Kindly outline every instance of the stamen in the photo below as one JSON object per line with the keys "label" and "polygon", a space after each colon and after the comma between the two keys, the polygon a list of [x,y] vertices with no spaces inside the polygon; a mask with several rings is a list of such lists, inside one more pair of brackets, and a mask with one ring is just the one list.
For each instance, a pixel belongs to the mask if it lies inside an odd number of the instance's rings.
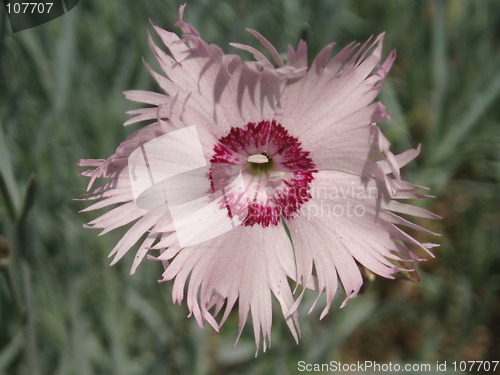
{"label": "stamen", "polygon": [[269,174],[269,180],[273,181],[277,181],[285,179],[286,175],[287,174],[283,171],[274,171]]}
{"label": "stamen", "polygon": [[247,158],[248,162],[247,163],[249,169],[254,175],[261,176],[265,175],[267,176],[272,172],[274,167],[274,163],[272,158],[267,156],[264,152],[260,154],[256,154],[252,155]]}
{"label": "stamen", "polygon": [[262,154],[256,154],[249,156],[247,159],[248,162],[252,163],[256,163],[261,164],[268,163],[269,159],[266,155]]}

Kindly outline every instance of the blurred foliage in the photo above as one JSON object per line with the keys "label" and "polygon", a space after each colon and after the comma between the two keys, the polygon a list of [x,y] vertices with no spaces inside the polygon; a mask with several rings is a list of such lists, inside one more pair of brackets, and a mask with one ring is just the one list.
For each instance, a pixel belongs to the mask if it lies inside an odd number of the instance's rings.
{"label": "blurred foliage", "polygon": [[[157,90],[140,59],[153,60],[146,44],[149,20],[173,31],[180,1],[84,0],[65,16],[37,28],[13,34],[2,13],[0,49],[0,374],[270,374],[297,374],[297,361],[318,362],[367,360],[432,363],[436,360],[500,360],[500,116],[500,8],[495,0],[414,1],[320,0],[189,0],[185,18],[196,26],[206,40],[222,45],[229,52],[228,41],[257,44],[243,27],[256,28],[282,51],[302,38],[308,40],[311,57],[332,40],[340,46],[386,31],[385,54],[395,47],[399,56],[381,95],[393,120],[381,125],[397,152],[423,143],[422,156],[406,168],[406,179],[430,187],[437,198],[424,203],[445,218],[440,222],[424,224],[442,234],[436,258],[421,264],[421,283],[378,280],[369,283],[365,293],[340,310],[335,309],[321,322],[317,310],[307,317],[307,300],[301,312],[302,340],[297,347],[278,313],[273,329],[273,348],[255,359],[253,337],[249,328],[233,350],[238,321],[233,315],[218,335],[208,328],[199,329],[193,319],[186,319],[187,307],[171,305],[169,285],[156,283],[162,272],[157,264],[145,263],[133,278],[128,275],[131,255],[111,269],[105,256],[121,233],[99,237],[81,227],[91,216],[77,213],[85,205],[71,200],[84,192],[85,182],[75,164],[78,159],[107,157],[131,130],[120,126],[126,119],[125,111],[133,107],[119,93],[130,88]],[[434,240],[417,233],[422,241]]]}

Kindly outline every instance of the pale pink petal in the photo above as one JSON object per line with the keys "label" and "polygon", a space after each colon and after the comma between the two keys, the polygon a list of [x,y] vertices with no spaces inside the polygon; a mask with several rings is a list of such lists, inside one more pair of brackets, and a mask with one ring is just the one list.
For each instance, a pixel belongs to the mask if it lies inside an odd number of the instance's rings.
{"label": "pale pink petal", "polygon": [[123,92],[126,99],[133,101],[152,105],[157,106],[165,104],[169,101],[168,95],[165,95],[149,91],[141,90],[129,90]]}
{"label": "pale pink petal", "polygon": [[113,257],[112,265],[117,263],[128,251],[152,226],[166,213],[158,211],[153,211],[147,213],[132,226],[118,242],[110,253],[108,257]]}
{"label": "pale pink petal", "polygon": [[404,209],[410,206],[393,201],[380,205],[379,188],[372,182],[366,182],[359,176],[347,173],[334,171],[320,171],[316,175],[311,187],[312,199],[302,206],[300,215],[287,221],[296,254],[297,270],[296,280],[303,285],[308,285],[313,276],[313,266],[317,280],[314,288],[327,294],[327,306],[322,315],[324,315],[337,291],[337,278],[339,278],[348,298],[352,298],[358,293],[363,281],[357,262],[380,276],[391,278],[402,269],[392,261],[405,261],[399,254],[416,259],[411,253],[401,250],[400,244],[391,237],[397,232],[400,240],[421,246],[409,236],[403,236],[395,224],[409,226],[417,230],[429,232],[423,228],[413,224],[391,212],[395,211],[413,215],[434,218],[428,211],[421,209]]}
{"label": "pale pink petal", "polygon": [[283,60],[278,52],[275,48],[265,37],[255,30],[247,28],[247,31],[251,33],[266,49],[271,55],[273,58],[275,62],[279,67],[283,67],[285,65],[284,64]]}
{"label": "pale pink petal", "polygon": [[[306,149],[319,150],[323,151],[327,154],[343,142],[343,139],[336,142],[339,136],[350,130],[363,126],[366,132],[370,132],[370,124],[387,118],[384,107],[379,104],[370,105],[381,89],[381,85],[394,59],[394,55],[390,55],[384,63],[377,69],[376,65],[380,59],[383,38],[382,34],[371,44],[365,44],[355,53],[355,46],[340,52],[341,60],[332,67],[325,66],[325,56],[330,52],[328,47],[324,52],[314,69],[310,69],[303,79],[298,80],[286,86],[280,99],[276,113],[275,120],[285,124],[291,129],[293,135],[300,138],[302,143]],[[370,148],[369,144],[364,146],[364,156],[360,149],[356,155],[367,157]],[[336,165],[319,165],[319,168],[337,169]],[[369,136],[363,136],[364,141],[369,140]],[[354,56],[347,60],[353,52]],[[314,130],[310,129],[314,124]],[[332,145],[333,140],[336,144]]]}
{"label": "pale pink petal", "polygon": [[298,44],[297,49],[295,50],[290,46],[289,45],[288,52],[288,56],[289,64],[297,68],[303,68],[307,67],[307,44],[304,40],[300,40]]}
{"label": "pale pink petal", "polygon": [[[214,315],[209,309],[214,295],[225,300],[230,308],[238,299],[240,324],[240,335],[250,311],[257,345],[262,339],[264,351],[269,343],[272,318],[271,305],[271,292],[276,296],[284,312],[288,310],[293,300],[287,278],[295,274],[292,247],[284,229],[279,227],[265,228],[255,226],[253,227],[240,227],[200,246],[184,248],[172,259],[164,274],[164,280],[175,279],[173,297],[176,302],[183,300],[183,291],[189,277],[187,296],[187,303],[190,311],[201,325],[206,321],[213,321]],[[296,316],[290,316],[286,322],[296,338],[297,336]]]}

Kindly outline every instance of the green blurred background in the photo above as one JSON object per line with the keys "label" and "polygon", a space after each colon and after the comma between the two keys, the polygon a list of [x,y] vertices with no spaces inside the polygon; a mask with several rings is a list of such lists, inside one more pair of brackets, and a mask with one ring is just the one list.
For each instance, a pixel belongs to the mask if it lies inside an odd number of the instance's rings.
{"label": "green blurred background", "polygon": [[[226,51],[239,52],[226,44],[231,41],[257,44],[243,27],[256,28],[282,52],[302,38],[308,40],[310,57],[328,43],[336,40],[339,46],[386,31],[385,55],[394,47],[399,55],[381,94],[393,121],[381,124],[396,153],[423,143],[422,155],[405,170],[404,177],[411,182],[430,186],[436,199],[421,203],[445,218],[439,222],[421,222],[442,235],[436,258],[420,265],[421,282],[376,280],[368,283],[363,293],[339,311],[337,304],[322,322],[318,310],[307,316],[308,303],[316,297],[311,293],[300,312],[302,339],[297,347],[276,310],[271,349],[256,359],[252,330],[247,327],[234,350],[238,318],[234,314],[218,335],[210,328],[201,329],[187,316],[187,306],[171,305],[171,285],[157,283],[162,271],[158,263],[145,262],[134,276],[128,276],[133,254],[111,269],[107,255],[124,230],[100,237],[81,226],[96,214],[77,214],[86,204],[71,200],[83,193],[86,182],[75,164],[79,158],[107,158],[124,137],[139,126],[125,130],[121,125],[127,118],[125,111],[138,106],[125,100],[120,92],[127,89],[158,89],[143,67],[142,58],[155,65],[146,43],[150,20],[172,31],[180,1],[81,0],[79,5],[63,17],[33,29],[13,34],[2,9],[0,54],[0,374],[106,374],[297,374],[297,361],[317,362],[371,360],[402,363],[469,360],[500,360],[500,2],[464,0],[447,1],[209,0],[188,0],[186,16],[207,41],[222,45]],[[417,233],[423,242],[437,240]]]}

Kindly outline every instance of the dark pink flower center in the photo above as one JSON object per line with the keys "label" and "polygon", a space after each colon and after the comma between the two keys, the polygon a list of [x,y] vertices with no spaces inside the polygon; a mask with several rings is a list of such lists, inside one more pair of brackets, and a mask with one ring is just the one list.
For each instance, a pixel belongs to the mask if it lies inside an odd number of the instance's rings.
{"label": "dark pink flower center", "polygon": [[226,194],[229,215],[239,216],[242,225],[249,226],[259,224],[265,227],[279,224],[281,217],[288,219],[293,218],[297,213],[302,205],[310,199],[309,187],[314,178],[315,164],[309,156],[309,152],[303,150],[298,139],[288,134],[287,130],[280,124],[275,121],[262,121],[257,124],[251,122],[240,128],[233,126],[226,136],[220,138],[214,148],[209,175],[213,191],[228,189],[235,181],[239,181],[238,188]]}

